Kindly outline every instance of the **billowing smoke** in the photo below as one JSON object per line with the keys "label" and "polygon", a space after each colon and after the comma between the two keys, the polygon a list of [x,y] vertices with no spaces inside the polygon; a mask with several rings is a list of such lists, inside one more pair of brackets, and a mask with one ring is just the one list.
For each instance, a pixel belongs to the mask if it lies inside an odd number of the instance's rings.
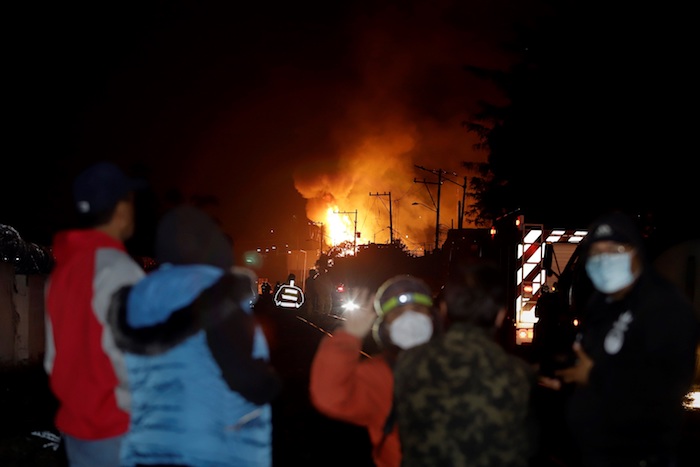
{"label": "billowing smoke", "polygon": [[[474,136],[466,133],[461,124],[476,110],[475,102],[491,92],[485,84],[476,82],[462,70],[465,64],[499,66],[496,48],[486,50],[478,29],[461,29],[458,21],[451,21],[448,7],[416,3],[413,10],[403,10],[395,6],[358,19],[350,25],[351,46],[348,69],[355,74],[340,88],[334,88],[335,113],[329,125],[329,150],[303,155],[294,170],[294,183],[297,190],[307,201],[306,214],[313,221],[330,224],[329,213],[344,212],[343,225],[352,224],[357,210],[357,231],[361,233],[361,242],[387,242],[390,238],[390,220],[394,228],[394,238],[400,238],[411,249],[433,244],[435,234],[438,170],[443,170],[454,183],[443,182],[440,195],[440,231],[457,226],[459,204],[463,196],[463,177],[468,175],[462,167],[462,162],[483,162],[485,154],[473,151]],[[465,10],[461,21],[474,21]],[[389,192],[392,200],[392,219],[389,218]],[[352,239],[353,225],[347,235]]]}
{"label": "billowing smoke", "polygon": [[[461,185],[465,174],[461,162],[482,162],[486,155],[473,150],[476,139],[460,125],[478,110],[477,102],[494,98],[494,88],[464,72],[464,65],[505,68],[510,61],[498,42],[510,34],[512,23],[533,14],[533,1],[495,0],[490,2],[369,0],[352,2],[284,3],[273,9],[268,4],[229,2],[177,2],[155,8],[139,28],[116,27],[104,34],[114,49],[104,48],[98,42],[75,56],[75,63],[91,64],[96,56],[119,63],[108,78],[94,75],[103,68],[92,65],[71,76],[72,91],[94,91],[80,118],[80,152],[84,158],[116,157],[152,167],[151,179],[158,194],[176,186],[185,196],[212,201],[207,206],[241,249],[273,243],[306,245],[301,218],[305,215],[317,222],[328,222],[328,212],[351,212],[340,221],[346,226],[357,222],[361,242],[385,242],[390,239],[389,192],[394,233],[411,248],[433,244],[436,219],[437,176],[430,171],[440,169],[457,175],[449,177]],[[441,189],[440,230],[458,225],[457,214],[463,191],[454,183],[444,182]],[[119,34],[125,31],[142,31],[125,43]],[[59,49],[76,51],[73,42]],[[125,13],[123,20],[142,17]],[[110,50],[121,53],[115,58],[106,53]]]}

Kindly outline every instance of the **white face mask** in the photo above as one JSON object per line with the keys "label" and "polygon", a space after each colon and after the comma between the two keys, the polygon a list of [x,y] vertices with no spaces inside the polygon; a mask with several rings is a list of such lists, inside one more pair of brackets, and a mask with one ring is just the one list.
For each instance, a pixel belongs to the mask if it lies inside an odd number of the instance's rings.
{"label": "white face mask", "polygon": [[632,271],[632,252],[625,252],[623,253],[604,253],[589,257],[586,262],[585,269],[595,288],[601,292],[608,294],[618,292],[633,283],[636,278]]}
{"label": "white face mask", "polygon": [[391,322],[389,330],[389,337],[393,343],[402,349],[407,349],[424,343],[428,341],[432,335],[433,331],[433,323],[431,317],[425,314],[411,310],[405,310],[398,318]]}

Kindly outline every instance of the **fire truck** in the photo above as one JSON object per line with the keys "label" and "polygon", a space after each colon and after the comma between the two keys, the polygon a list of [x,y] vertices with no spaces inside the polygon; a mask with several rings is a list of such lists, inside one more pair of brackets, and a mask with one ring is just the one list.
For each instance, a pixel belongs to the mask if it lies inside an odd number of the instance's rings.
{"label": "fire truck", "polygon": [[[578,330],[578,320],[593,289],[582,260],[582,246],[587,234],[587,230],[549,229],[540,224],[527,224],[521,215],[516,221],[518,229],[518,243],[515,254],[515,286],[514,311],[515,345],[523,347],[537,345],[538,358],[545,358],[542,364],[561,365],[561,360],[570,357],[569,349]],[[646,237],[647,249],[652,266],[687,295],[694,307],[697,316],[700,320],[700,275],[698,265],[700,261],[700,238],[676,239],[672,236],[658,240]],[[695,388],[700,388],[700,348],[699,344],[694,384]]]}
{"label": "fire truck", "polygon": [[540,299],[558,289],[560,278],[570,282],[570,277],[561,278],[562,272],[572,270],[566,266],[578,257],[578,247],[587,235],[586,229],[569,229],[547,228],[541,224],[525,224],[524,216],[520,215],[515,221],[518,232],[518,242],[515,253],[515,282],[514,311],[515,345],[532,345],[537,324],[539,320],[537,306]]}
{"label": "fire truck", "polygon": [[[593,292],[593,286],[585,271],[583,248],[588,233],[586,229],[551,228],[541,224],[527,223],[523,215],[513,216],[509,214],[496,220],[490,229],[466,229],[450,231],[443,247],[446,257],[456,263],[468,257],[485,257],[496,261],[502,266],[507,287],[508,309],[508,324],[500,329],[499,340],[511,350],[539,364],[542,374],[549,374],[555,370],[573,364],[571,346],[579,332],[579,319],[583,317],[586,304]],[[673,283],[689,297],[700,320],[700,239],[694,230],[675,231],[667,226],[645,236],[647,253],[653,267]],[[700,344],[697,350],[698,356],[693,388],[689,394],[687,406],[700,407],[700,363]]]}
{"label": "fire truck", "polygon": [[[579,246],[588,233],[585,229],[548,228],[541,224],[526,223],[523,215],[502,217],[491,229],[475,229],[451,230],[442,249],[450,264],[459,262],[461,258],[476,257],[486,257],[498,262],[504,270],[507,290],[509,325],[503,328],[501,338],[503,343],[523,350],[533,344],[539,321],[538,302],[547,300],[549,309],[556,308],[556,313],[571,311],[570,303],[564,303],[561,290],[570,289],[572,284],[580,279],[574,264],[579,255]],[[586,286],[580,288],[577,283],[576,291],[585,290]],[[552,300],[557,300],[556,307],[552,306]]]}

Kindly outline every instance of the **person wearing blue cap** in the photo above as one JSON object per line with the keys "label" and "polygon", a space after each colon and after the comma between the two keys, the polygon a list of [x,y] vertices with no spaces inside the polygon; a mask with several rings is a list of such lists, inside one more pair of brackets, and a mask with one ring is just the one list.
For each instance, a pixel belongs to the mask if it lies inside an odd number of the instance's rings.
{"label": "person wearing blue cap", "polygon": [[121,439],[128,429],[130,398],[127,386],[123,355],[115,346],[112,333],[106,324],[106,317],[112,294],[122,286],[136,282],[146,274],[138,263],[128,254],[124,242],[134,234],[134,191],[145,187],[145,181],[129,178],[115,163],[99,162],[89,167],[76,177],[73,184],[75,207],[82,222],[82,228],[60,231],[54,237],[52,247],[55,265],[48,278],[45,294],[46,337],[44,363],[51,389],[59,404],[55,417],[55,426],[60,431],[70,467],[118,467]]}

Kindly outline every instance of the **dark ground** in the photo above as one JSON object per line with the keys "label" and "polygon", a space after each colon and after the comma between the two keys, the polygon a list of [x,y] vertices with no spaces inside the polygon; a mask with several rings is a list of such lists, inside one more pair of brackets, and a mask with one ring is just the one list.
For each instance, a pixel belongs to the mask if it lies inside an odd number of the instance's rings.
{"label": "dark ground", "polygon": [[[258,316],[265,330],[270,345],[272,362],[282,375],[285,385],[283,393],[273,405],[274,442],[274,466],[345,467],[372,467],[369,442],[364,429],[330,419],[318,413],[311,405],[308,398],[308,381],[309,365],[318,342],[325,332],[331,332],[340,321],[329,317],[311,318],[302,313],[274,308],[266,310],[259,306]],[[0,467],[66,467],[65,458],[61,447],[54,451],[50,446],[50,440],[31,433],[38,432],[57,434],[52,422],[56,404],[48,388],[45,374],[39,364],[0,370]],[[556,414],[543,411],[546,434],[544,449],[537,467],[574,467],[573,451],[566,446],[566,431],[562,429]],[[697,467],[700,457],[697,448],[700,437],[700,411],[687,412],[681,463],[678,467]]]}

